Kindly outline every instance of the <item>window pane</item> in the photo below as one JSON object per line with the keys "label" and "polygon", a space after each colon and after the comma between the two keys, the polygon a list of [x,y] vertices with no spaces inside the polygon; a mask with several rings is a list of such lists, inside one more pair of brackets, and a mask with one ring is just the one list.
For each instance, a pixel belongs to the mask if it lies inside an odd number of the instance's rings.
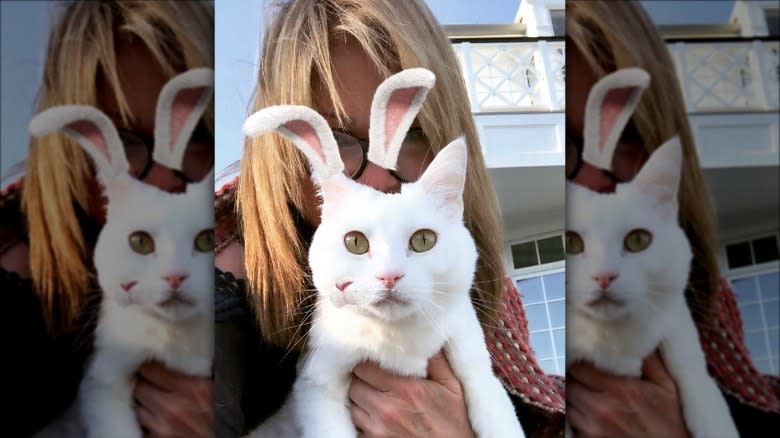
{"label": "window pane", "polygon": [[772,355],[777,356],[780,352],[780,330],[776,329],[770,329],[769,332],[769,343],[770,351]]}
{"label": "window pane", "polygon": [[761,291],[761,297],[764,299],[778,298],[779,294],[778,288],[780,288],[778,278],[779,272],[771,272],[758,276],[758,280]]}
{"label": "window pane", "polygon": [[744,328],[745,330],[758,329],[763,328],[760,306],[757,302],[754,304],[749,304],[740,306],[740,312],[742,317]]}
{"label": "window pane", "polygon": [[565,374],[566,365],[565,364],[565,358],[559,358],[557,360],[559,372],[561,375]]}
{"label": "window pane", "polygon": [[763,304],[764,317],[766,322],[767,327],[779,327],[780,311],[780,301],[776,300],[771,300],[769,301],[765,301]]}
{"label": "window pane", "polygon": [[527,242],[520,244],[512,245],[511,249],[514,268],[517,269],[537,265],[538,263],[535,247],[535,242]]}
{"label": "window pane", "polygon": [[556,352],[558,356],[565,356],[565,329],[558,329],[553,331],[553,335]]}
{"label": "window pane", "polygon": [[758,301],[758,293],[757,293],[755,277],[748,277],[746,278],[741,278],[733,281],[732,286],[738,302],[743,302]]}
{"label": "window pane", "polygon": [[548,303],[549,308],[550,316],[551,327],[561,327],[565,326],[565,301],[556,301]]}
{"label": "window pane", "polygon": [[753,249],[756,263],[762,263],[770,261],[778,260],[778,248],[776,236],[770,236],[764,238],[753,240]]}
{"label": "window pane", "polygon": [[538,240],[539,253],[541,264],[564,260],[563,240],[561,236],[554,236],[554,237]]}
{"label": "window pane", "polygon": [[539,364],[546,374],[558,374],[556,368],[556,361],[553,359],[547,359],[545,360],[541,360],[540,359]]}
{"label": "window pane", "polygon": [[548,300],[553,299],[560,299],[565,298],[565,273],[563,272],[543,276],[545,286],[546,296]]}
{"label": "window pane", "polygon": [[736,243],[738,244],[727,245],[726,249],[729,268],[733,269],[739,267],[748,266],[752,264],[749,242]]}
{"label": "window pane", "polygon": [[544,329],[549,329],[545,305],[543,304],[526,305],[525,307],[526,315],[528,322],[529,331],[532,331]]}
{"label": "window pane", "polygon": [[764,11],[767,24],[767,28],[769,36],[776,36],[780,35],[780,10],[776,9],[765,9]]}
{"label": "window pane", "polygon": [[537,359],[553,358],[552,343],[549,330],[544,332],[530,334],[530,338],[531,344],[536,354]]}
{"label": "window pane", "polygon": [[540,277],[534,277],[516,281],[518,291],[521,295],[522,304],[528,304],[542,302],[544,301],[544,297],[542,287],[542,281]]}
{"label": "window pane", "polygon": [[759,360],[753,360],[753,362],[756,368],[763,374],[774,374],[771,369],[769,360],[767,359],[761,359]]}
{"label": "window pane", "polygon": [[759,332],[751,332],[745,333],[745,343],[747,348],[750,353],[751,357],[755,358],[766,357],[768,356],[765,340],[765,336],[763,331]]}

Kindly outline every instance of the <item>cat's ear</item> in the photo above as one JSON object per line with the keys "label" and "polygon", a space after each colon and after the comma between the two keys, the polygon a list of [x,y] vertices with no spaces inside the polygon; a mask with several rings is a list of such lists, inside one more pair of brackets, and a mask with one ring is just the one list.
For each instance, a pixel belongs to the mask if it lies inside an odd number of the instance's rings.
{"label": "cat's ear", "polygon": [[388,78],[378,86],[373,98],[370,118],[368,159],[374,163],[386,169],[395,169],[400,149],[407,132],[421,108],[429,90],[435,85],[435,75],[430,71],[423,68],[414,68],[402,71]]}
{"label": "cat's ear", "polygon": [[209,103],[213,94],[214,82],[214,71],[209,68],[195,68],[178,75],[173,78],[163,86],[157,101],[154,132],[155,144],[153,155],[155,161],[172,169],[181,170],[183,158],[192,133]]}
{"label": "cat's ear", "polygon": [[104,182],[129,171],[129,166],[121,140],[111,119],[99,110],[91,106],[75,105],[63,105],[47,109],[36,115],[31,121],[29,127],[30,134],[35,137],[41,137],[54,131],[60,130],[80,144],[85,151],[92,157],[98,177]]}
{"label": "cat's ear", "polygon": [[679,137],[675,136],[656,149],[631,183],[637,185],[641,191],[655,195],[660,203],[672,205],[676,214],[677,209],[677,197],[681,176],[683,158],[682,149]]}
{"label": "cat's ear", "polygon": [[340,156],[338,146],[334,138],[333,133],[326,120],[318,113],[312,109],[304,106],[284,105],[268,107],[260,110],[250,116],[243,125],[243,131],[246,136],[252,137],[274,130],[286,137],[300,149],[310,162],[316,180],[320,182],[332,176],[343,172],[344,166]]}
{"label": "cat's ear", "polygon": [[604,77],[593,86],[588,96],[585,110],[583,160],[599,168],[611,170],[612,157],[620,136],[636,107],[643,92],[648,86],[650,78],[647,72],[638,68],[628,68],[619,70]]}
{"label": "cat's ear", "polygon": [[467,145],[464,137],[459,137],[439,151],[421,177],[419,181],[425,191],[440,199],[452,218],[463,218],[463,194],[467,169]]}

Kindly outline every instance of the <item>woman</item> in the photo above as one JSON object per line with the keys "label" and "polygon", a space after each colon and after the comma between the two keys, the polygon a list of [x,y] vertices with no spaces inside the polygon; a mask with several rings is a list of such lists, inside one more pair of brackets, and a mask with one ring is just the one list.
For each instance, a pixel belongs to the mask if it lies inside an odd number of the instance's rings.
{"label": "woman", "polygon": [[[91,347],[91,337],[100,295],[95,283],[92,256],[95,240],[105,219],[105,203],[88,158],[79,145],[59,133],[31,141],[23,179],[3,188],[0,257],[0,278],[6,310],[4,335],[9,338],[5,351],[15,358],[7,372],[12,385],[3,389],[5,415],[4,430],[10,425],[11,435],[30,435],[58,416],[74,399]],[[171,77],[193,67],[213,66],[213,14],[210,4],[197,2],[85,2],[66,3],[50,34],[38,104],[38,112],[55,105],[78,104],[95,106],[110,116],[120,130],[133,175],[144,182],[172,192],[183,191],[187,181],[201,180],[213,165],[212,113],[205,117],[186,151],[184,172],[180,174],[151,160],[155,106],[160,89]],[[209,436],[212,430],[211,381],[176,374],[155,363],[148,363],[139,372],[135,393],[137,419],[150,435],[185,436]]]}
{"label": "woman", "polygon": [[[614,190],[616,182],[631,180],[655,148],[678,133],[683,147],[683,168],[679,195],[680,222],[693,248],[694,256],[686,296],[702,340],[709,366],[725,395],[738,428],[743,436],[759,436],[778,420],[777,388],[755,370],[745,353],[740,329],[730,325],[734,316],[728,314],[729,304],[734,302],[733,293],[721,279],[716,258],[717,245],[713,211],[708,190],[697,156],[673,62],[662,39],[643,9],[636,2],[570,1],[567,5],[567,142],[567,178],[597,191],[608,192]],[[645,359],[642,379],[618,377],[601,371],[586,363],[576,364],[569,369],[567,384],[567,419],[580,436],[687,436],[676,386],[658,353]],[[585,103],[590,89],[597,80],[611,72],[625,67],[638,67],[648,71],[651,80],[618,144],[613,160],[611,175],[581,160]],[[740,363],[746,369],[744,386],[756,391],[752,400],[741,397],[743,391],[722,371]],[[723,339],[736,346],[731,350],[716,350],[714,345],[722,346]]]}
{"label": "woman", "polygon": [[[420,135],[427,153],[398,170],[405,180],[416,180],[439,149],[463,133],[469,145],[469,163],[465,194],[465,221],[479,248],[480,257],[472,297],[482,310],[480,315],[484,328],[496,326],[498,304],[504,299],[517,301],[515,290],[502,298],[505,287],[499,222],[495,196],[478,142],[461,71],[451,46],[423,1],[393,2],[386,0],[321,0],[286,2],[280,6],[265,36],[254,110],[276,104],[309,105],[325,116],[332,128],[352,138],[368,138],[370,102],[378,84],[392,73],[411,67],[426,67],[438,78],[408,136]],[[305,343],[305,318],[312,296],[306,265],[307,247],[319,220],[318,201],[302,156],[293,145],[272,134],[247,141],[235,194],[231,185],[220,193],[217,205],[217,241],[221,242],[216,259],[218,292],[216,386],[218,436],[233,436],[251,429],[279,407],[294,381],[294,364]],[[350,392],[352,421],[366,436],[472,436],[461,388],[446,360],[440,354],[429,361],[429,379],[400,378],[367,363],[355,367]],[[562,432],[562,409],[553,408],[552,397],[561,397],[551,380],[540,372],[529,351],[523,318],[515,369],[533,370],[522,377],[550,402],[534,402],[508,383],[506,388],[514,397],[521,422],[530,436],[553,435]],[[369,161],[360,175],[351,175],[358,181],[385,192],[400,191],[400,179]],[[233,195],[236,200],[240,229],[234,229]],[[520,319],[507,320],[519,329]]]}

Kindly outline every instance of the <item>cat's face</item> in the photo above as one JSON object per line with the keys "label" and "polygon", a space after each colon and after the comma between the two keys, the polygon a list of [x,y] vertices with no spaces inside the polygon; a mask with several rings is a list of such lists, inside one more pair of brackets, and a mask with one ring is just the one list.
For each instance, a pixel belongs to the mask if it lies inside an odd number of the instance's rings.
{"label": "cat's face", "polygon": [[680,143],[673,139],[657,150],[632,182],[619,185],[614,193],[597,193],[576,184],[567,183],[567,254],[566,258],[567,280],[567,304],[573,309],[596,319],[605,321],[648,313],[663,306],[664,301],[672,294],[682,294],[687,281],[692,253],[685,234],[678,224],[677,194],[681,164]]}
{"label": "cat's face", "polygon": [[322,189],[323,202],[322,221],[314,236],[309,255],[314,282],[319,292],[337,306],[349,306],[359,313],[386,320],[400,320],[414,314],[434,315],[440,313],[455,294],[468,293],[472,282],[477,255],[474,243],[463,223],[462,191],[465,174],[465,143],[458,147],[454,142],[441,151],[417,182],[403,185],[401,193],[383,193],[355,182],[339,174],[324,182]]}
{"label": "cat's face", "polygon": [[123,306],[138,305],[145,311],[167,320],[176,321],[209,314],[213,301],[213,233],[214,221],[212,208],[213,197],[208,177],[199,183],[189,184],[185,193],[169,193],[142,183],[128,176],[117,178],[106,185],[106,192],[110,200],[108,207],[107,220],[96,245],[94,258],[100,284],[107,298],[113,300]]}

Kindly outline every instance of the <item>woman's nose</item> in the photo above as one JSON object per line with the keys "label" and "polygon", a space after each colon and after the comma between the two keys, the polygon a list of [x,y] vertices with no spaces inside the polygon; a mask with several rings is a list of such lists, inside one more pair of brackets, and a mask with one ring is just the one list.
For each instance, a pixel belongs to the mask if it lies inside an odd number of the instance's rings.
{"label": "woman's nose", "polygon": [[615,182],[602,170],[584,161],[576,175],[571,181],[586,187],[597,192],[605,193],[614,192],[615,190]]}
{"label": "woman's nose", "polygon": [[363,172],[357,181],[361,183],[372,187],[385,193],[396,193],[400,192],[401,182],[392,175],[388,170],[381,167],[372,162],[368,162]]}
{"label": "woman's nose", "polygon": [[147,174],[142,180],[144,182],[148,184],[153,185],[163,190],[174,193],[180,192],[184,192],[186,188],[186,182],[173,170],[158,163],[154,162]]}

